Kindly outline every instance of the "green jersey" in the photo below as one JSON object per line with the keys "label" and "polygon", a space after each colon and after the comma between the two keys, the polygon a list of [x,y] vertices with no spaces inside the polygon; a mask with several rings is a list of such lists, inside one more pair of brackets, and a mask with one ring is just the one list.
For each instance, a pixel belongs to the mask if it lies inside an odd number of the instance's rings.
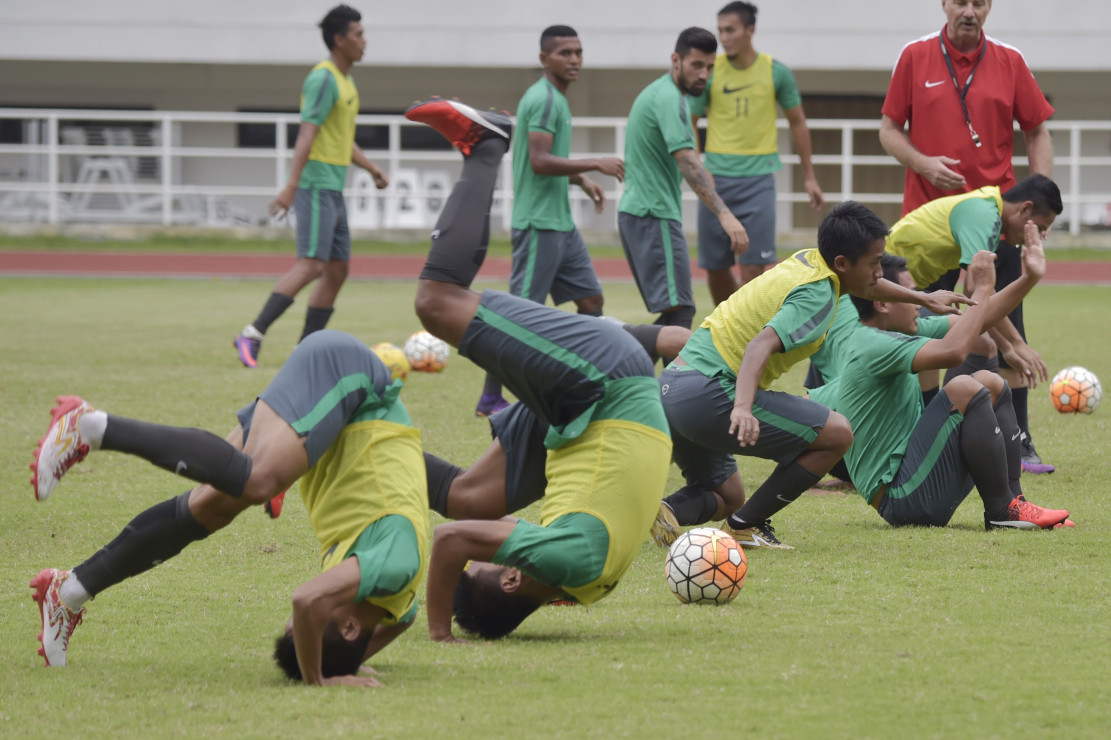
{"label": "green jersey", "polygon": [[829,383],[836,379],[840,373],[842,354],[841,346],[846,336],[861,326],[858,313],[849,294],[840,297],[838,301],[838,307],[823,344],[810,358],[811,363],[820,373],[824,383]]}
{"label": "green jersey", "polygon": [[302,91],[300,116],[302,121],[314,124],[319,127],[298,185],[301,188],[317,188],[342,191],[345,183],[347,168],[352,159],[356,120],[359,108],[359,97],[351,76],[342,74],[331,60],[325,60],[314,67],[305,80]]}
{"label": "green jersey", "polygon": [[937,316],[918,320],[918,336],[884,331],[865,325],[841,337],[840,348],[829,348],[841,357],[840,374],[833,382],[811,391],[812,399],[844,415],[853,427],[853,441],[845,457],[846,466],[859,493],[870,503],[882,486],[893,480],[908,446],[910,435],[923,411],[922,395],[917,376],[911,369],[915,355],[928,340],[944,336],[948,329],[949,317]]}
{"label": "green jersey", "polygon": [[568,158],[571,144],[571,114],[567,98],[545,77],[540,79],[526,91],[517,108],[517,130],[513,146],[513,186],[514,194],[511,225],[513,229],[537,229],[567,232],[574,228],[570,207],[568,176],[539,175],[533,172],[529,156],[529,134],[534,131],[549,134],[553,137],[550,153],[555,157]]}
{"label": "green jersey", "polygon": [[673,153],[685,149],[693,149],[695,145],[687,97],[681,93],[670,74],[665,74],[645,88],[635,99],[628,118],[625,146],[625,188],[617,211],[640,217],[646,216],[681,221],[681,191],[682,175]]}

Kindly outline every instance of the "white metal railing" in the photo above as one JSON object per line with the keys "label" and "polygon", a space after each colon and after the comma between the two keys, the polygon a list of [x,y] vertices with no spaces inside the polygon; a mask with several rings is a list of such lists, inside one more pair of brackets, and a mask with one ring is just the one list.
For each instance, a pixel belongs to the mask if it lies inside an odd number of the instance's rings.
{"label": "white metal railing", "polygon": [[[0,221],[35,221],[53,224],[77,221],[145,222],[166,225],[193,223],[209,225],[263,223],[264,204],[283,187],[292,150],[286,128],[299,122],[296,114],[153,111],[0,109],[0,120],[22,120],[23,144],[0,144]],[[368,178],[351,177],[345,196],[362,204],[363,221],[353,220],[353,226],[426,226],[436,209],[424,206],[443,200],[460,158],[452,151],[424,151],[401,148],[401,128],[416,125],[398,115],[359,115],[358,124],[384,126],[388,132],[388,148],[366,153],[386,168],[394,182],[380,195],[371,191]],[[1111,156],[1103,155],[1111,121],[1051,121],[1047,125],[1055,135],[1055,173],[1063,195],[1070,234],[1079,234],[1083,223],[1108,225],[1111,200]],[[854,173],[863,167],[902,167],[887,155],[862,155],[854,153],[854,136],[857,131],[878,132],[878,120],[810,119],[809,129],[840,131],[841,152],[814,154],[814,164],[840,167],[839,191],[826,191],[828,201],[854,199],[869,204],[901,202],[901,192],[855,192]],[[77,125],[109,124],[149,124],[149,143],[139,144],[122,137],[100,144],[64,141]],[[591,154],[623,152],[626,118],[575,118],[576,131],[587,132],[588,139],[612,141],[612,151],[595,145]],[[274,125],[275,148],[247,148],[236,145],[235,124]],[[507,157],[495,196],[495,209],[503,230],[508,228],[511,198],[511,168]],[[777,192],[780,203],[805,203],[808,197],[789,182]],[[250,184],[225,184],[227,169],[211,163],[234,160],[237,174],[247,178]],[[133,171],[138,160],[158,163],[156,176],[136,176]],[[404,204],[424,203],[422,218],[405,218]],[[585,196],[576,192],[577,217],[588,217]],[[441,176],[422,183],[414,174],[432,168]],[[612,207],[601,223],[616,226]],[[784,153],[785,164],[797,164],[797,155]],[[616,204],[621,185],[606,194]],[[693,202],[695,195],[685,189],[684,198]],[[779,120],[778,127],[785,132],[787,121]],[[364,210],[369,202],[376,212]]]}

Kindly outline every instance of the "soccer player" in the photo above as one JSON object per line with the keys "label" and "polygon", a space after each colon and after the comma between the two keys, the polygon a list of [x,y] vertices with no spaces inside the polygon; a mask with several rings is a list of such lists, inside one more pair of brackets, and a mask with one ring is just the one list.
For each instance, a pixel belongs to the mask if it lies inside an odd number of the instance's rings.
{"label": "soccer player", "polygon": [[[543,304],[550,293],[556,305],[574,300],[579,313],[601,316],[603,304],[602,290],[587,247],[571,217],[569,185],[577,185],[591,198],[596,212],[601,214],[605,203],[605,190],[583,173],[594,171],[622,180],[624,176],[623,161],[617,157],[569,159],[572,133],[571,113],[566,96],[568,87],[578,79],[584,53],[576,31],[567,25],[548,26],[541,34],[539,59],[544,73],[525,93],[517,107],[518,135],[513,144],[513,168],[512,249],[510,293]],[[508,406],[496,376],[487,373],[483,391],[475,410],[477,416],[488,416]]]}
{"label": "soccer player", "polygon": [[41,652],[48,666],[65,666],[70,636],[83,617],[86,602],[106,589],[176,556],[183,548],[226,526],[245,508],[263,504],[301,478],[301,494],[321,547],[322,572],[293,591],[293,617],[276,645],[275,658],[287,675],[313,685],[339,684],[377,685],[370,676],[354,676],[360,664],[395,638],[413,622],[428,540],[427,492],[419,438],[398,395],[402,385],[364,344],[342,332],[319,331],[300,343],[259,398],[238,412],[239,424],[224,441],[207,431],[158,425],[104,413],[77,397],[59,397],[49,430],[36,450],[32,482],[37,500],[45,500],[66,471],[96,449],[133,454],[201,485],[152,507],[133,519],[114,540],[72,570],[43,569],[31,582],[42,616]]}
{"label": "soccer player", "polygon": [[[690,104],[693,123],[704,114],[708,119],[705,164],[723,201],[744,226],[751,242],[743,254],[734,255],[730,240],[706,205],[700,202],[698,218],[699,265],[707,271],[708,286],[715,305],[725,300],[738,288],[766,270],[777,261],[775,248],[776,230],[776,193],[773,173],[783,167],[778,154],[776,122],[776,103],[783,109],[804,176],[804,186],[811,207],[818,211],[825,202],[811,162],[811,140],[800,95],[792,73],[782,62],[754,49],[757,7],[749,3],[737,1],[727,4],[717,13],[718,35],[724,53],[718,55],[707,86]],[[740,263],[740,283],[734,278],[733,263]]]}
{"label": "soccer player", "polygon": [[685,180],[718,220],[734,252],[742,253],[748,246],[748,234],[716,192],[713,178],[699,161],[687,96],[701,96],[714,65],[717,42],[710,31],[692,26],[678,36],[669,72],[646,87],[636,98],[629,114],[625,145],[626,185],[619,206],[619,230],[624,251],[648,312],[660,314],[656,323],[690,328],[695,314],[689,255],[682,227],[680,183]]}
{"label": "soccer player", "polygon": [[[838,296],[848,294],[927,305],[940,314],[956,311],[948,305],[962,298],[951,292],[920,293],[882,279],[879,263],[884,251],[887,226],[867,208],[849,200],[836,206],[821,222],[816,249],[802,250],[739,289],[701,324],[674,362],[661,373],[659,382],[674,445],[674,457],[688,484],[665,500],[680,525],[698,524],[721,517],[738,507],[725,521],[744,547],[786,547],[775,535],[769,519],[818,481],[844,454],[852,440],[852,431],[845,417],[805,398],[769,389],[772,383],[789,368],[817,351],[836,312]],[[780,464],[743,505],[713,490],[736,470],[733,454],[771,458]]]}
{"label": "soccer player", "polygon": [[[1013,249],[1023,243],[1025,224],[1032,220],[1044,236],[1062,210],[1061,192],[1051,179],[1035,173],[1004,192],[994,185],[970,192],[937,199],[917,208],[893,226],[887,244],[888,253],[906,257],[910,275],[918,287],[928,290],[946,286],[944,278],[950,272],[967,266],[977,252]],[[1048,369],[1039,354],[1026,344],[1022,328],[1011,323],[1016,316],[1021,322],[1021,312],[1013,311],[1011,316],[993,325],[961,365],[946,376],[947,380],[957,374],[967,374],[980,369],[999,370],[1000,361],[996,354],[997,350],[1007,364],[1020,374],[1023,385],[1033,385],[1048,378]],[[938,385],[936,371],[923,375],[922,384],[929,400]],[[1053,472],[1053,465],[1024,462],[1024,469],[1032,473]],[[1016,404],[1020,428],[1028,435],[1028,421]],[[974,282],[966,278],[965,293],[975,290]]]}
{"label": "soccer player", "polygon": [[359,96],[349,69],[363,57],[366,44],[359,11],[340,4],[329,11],[319,25],[330,55],[311,70],[302,89],[299,131],[294,146],[288,183],[270,205],[270,214],[282,219],[291,208],[296,216],[297,261],[279,280],[256,318],[233,340],[239,359],[247,368],[256,368],[261,342],[269,328],[292,304],[297,294],[313,280],[318,281],[311,292],[301,339],[325,327],[334,310],[335,301],[349,271],[350,237],[343,194],[348,165],[352,163],[368,171],[378,189],[385,189],[390,182],[384,171],[368,159],[355,141],[355,120],[359,110]]}
{"label": "soccer player", "polygon": [[[974,484],[983,500],[986,528],[1048,528],[1073,525],[1066,510],[1044,509],[1025,500],[1020,483],[1020,438],[1009,386],[998,374],[983,370],[952,378],[925,408],[915,373],[961,363],[985,328],[1005,318],[1045,273],[1045,259],[1037,224],[1030,220],[1025,226],[1024,275],[994,296],[994,255],[987,251],[976,252],[967,268],[976,303],[961,316],[919,317],[912,306],[851,297],[861,321],[823,346],[840,360],[833,381],[811,391],[811,398],[846,415],[855,434],[845,458],[850,475],[862,497],[890,524],[945,526]],[[882,261],[885,278],[909,287],[914,284],[903,258],[887,254]]]}
{"label": "soccer player", "polygon": [[671,445],[652,366],[639,344],[620,327],[593,317],[574,315],[491,289],[479,294],[469,289],[486,250],[483,243],[498,165],[508,147],[509,121],[504,115],[480,112],[456,102],[433,101],[414,105],[405,115],[436,128],[465,155],[464,169],[439,220],[417,290],[416,309],[423,326],[500,379],[545,426],[547,481],[539,525],[508,518],[492,521],[461,520],[440,525],[435,531],[429,567],[428,620],[432,640],[452,642],[452,610],[462,626],[487,638],[506,635],[544,602],[570,598],[587,605],[611,593],[631,564],[658,511],[670,459]]}

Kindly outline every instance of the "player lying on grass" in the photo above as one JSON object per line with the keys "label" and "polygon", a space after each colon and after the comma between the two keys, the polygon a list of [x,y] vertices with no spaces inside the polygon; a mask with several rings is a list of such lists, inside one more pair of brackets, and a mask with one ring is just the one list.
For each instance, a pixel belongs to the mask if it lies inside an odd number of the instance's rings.
{"label": "player lying on grass", "polygon": [[448,101],[431,101],[410,107],[405,116],[431,125],[465,154],[464,167],[433,233],[431,248],[418,285],[415,309],[425,328],[499,379],[545,426],[547,480],[539,525],[507,518],[492,521],[464,520],[442,524],[435,530],[429,568],[427,607],[430,637],[436,641],[452,641],[453,604],[461,624],[487,638],[506,635],[542,604],[561,598],[591,604],[613,591],[638,552],[658,510],[668,471],[671,445],[652,366],[641,346],[619,326],[587,316],[574,315],[498,291],[473,292],[469,287],[484,258],[490,206],[499,164],[509,145],[509,118]]}
{"label": "player lying on grass", "polygon": [[[949,304],[966,299],[946,290],[925,294],[883,279],[879,266],[888,229],[874,213],[851,200],[837,205],[821,222],[816,249],[800,251],[739,289],[716,308],[694,333],[676,360],[660,374],[659,383],[674,445],[674,457],[688,484],[664,500],[681,525],[699,524],[729,515],[726,524],[744,547],[785,547],[775,535],[769,519],[820,480],[842,456],[852,441],[852,429],[844,416],[808,399],[768,389],[779,376],[818,349],[835,315],[839,295],[849,294],[928,306],[937,313],[956,312]],[[733,455],[739,454],[775,460],[779,466],[745,502],[725,498],[713,489],[737,470]]]}
{"label": "player lying on grass", "polygon": [[[994,255],[984,250],[975,254],[968,268],[975,302],[963,315],[919,318],[913,306],[852,297],[861,321],[855,329],[842,331],[822,349],[838,359],[832,381],[811,391],[811,398],[846,415],[855,433],[846,456],[848,472],[858,491],[890,525],[946,525],[974,484],[983,501],[986,528],[1049,528],[1070,523],[1067,510],[1048,510],[1025,501],[1020,484],[1021,436],[1011,401],[1011,388],[998,374],[983,370],[950,379],[925,408],[917,377],[919,371],[952,367],[964,361],[983,331],[1004,319],[1045,274],[1045,258],[1036,224],[1027,223],[1022,276],[995,295]],[[882,262],[886,279],[908,286],[914,284],[903,258],[887,254]]]}
{"label": "player lying on grass", "polygon": [[48,666],[65,666],[70,636],[82,617],[86,601],[110,587],[176,556],[183,548],[228,525],[243,509],[263,504],[298,480],[310,521],[321,545],[322,573],[294,590],[292,619],[276,644],[275,658],[288,676],[316,685],[340,683],[376,685],[374,678],[354,675],[362,663],[407,629],[415,615],[428,539],[426,484],[419,436],[398,396],[402,383],[391,381],[389,369],[361,342],[341,332],[323,330],[304,338],[260,397],[238,412],[239,424],[225,440],[203,430],[163,426],[108,414],[75,397],[60,397],[49,430],[36,450],[32,482],[37,500],[45,500],[65,472],[93,450],[111,450],[135,455],[202,485],[148,509],[131,521],[114,540],[71,571],[45,569],[30,582],[42,614],[41,652]]}

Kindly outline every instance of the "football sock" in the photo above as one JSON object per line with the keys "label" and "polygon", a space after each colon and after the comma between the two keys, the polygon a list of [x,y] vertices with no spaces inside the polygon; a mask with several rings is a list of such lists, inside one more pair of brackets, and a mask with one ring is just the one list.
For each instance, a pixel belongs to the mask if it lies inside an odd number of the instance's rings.
{"label": "football sock", "polygon": [[189,491],[155,505],[135,517],[114,540],[72,571],[89,595],[93,596],[126,579],[139,574],[175,556],[190,543],[203,539],[210,534],[192,515],[188,507]]}
{"label": "football sock", "polygon": [[78,612],[91,597],[80,580],[75,572],[70,572],[63,581],[59,589],[59,597],[63,604],[73,612]]}
{"label": "football sock", "polygon": [[287,296],[276,292],[272,292],[257,317],[251,324],[260,334],[265,334],[271,324],[276,320],[292,305],[294,301],[293,297]]}
{"label": "football sock", "polygon": [[[692,306],[681,306],[674,310],[662,313],[658,317],[654,324],[660,326],[680,326],[690,330],[696,309]],[[659,355],[665,367],[673,361],[674,357]]]}
{"label": "football sock", "polygon": [[940,389],[939,387],[934,387],[922,391],[923,407],[928,406],[937,395]]}
{"label": "football sock", "polygon": [[487,373],[485,377],[482,393],[487,396],[491,396],[496,395],[500,396],[502,391],[502,385],[499,379],[491,373]]}
{"label": "football sock", "polygon": [[479,142],[465,159],[461,177],[456,183],[440,215],[432,235],[432,244],[420,278],[469,287],[483,262],[489,237],[489,216],[499,164],[509,145],[501,138],[489,138]]}
{"label": "football sock", "polygon": [[328,307],[329,308],[313,307],[311,306],[307,308],[304,327],[302,335],[299,341],[303,341],[309,335],[324,328],[334,312],[334,308]]}
{"label": "football sock", "polygon": [[844,458],[835,463],[829,472],[829,474],[841,480],[851,482],[851,478],[848,471]]}
{"label": "football sock", "polygon": [[636,339],[651,359],[654,364],[659,358],[656,348],[659,335],[665,326],[659,324],[645,325],[624,324],[622,328]]}
{"label": "football sock", "polygon": [[975,372],[981,370],[989,370],[997,373],[999,369],[999,364],[998,355],[994,355],[990,357],[980,354],[969,354],[962,364],[948,370],[945,375],[943,385],[955,377],[966,375],[971,375]]}
{"label": "football sock", "polygon": [[990,391],[982,387],[968,403],[960,427],[960,439],[962,458],[984,503],[984,509],[990,520],[1005,520],[1007,516],[1007,507],[1014,497],[1008,484],[1007,453],[999,422],[991,405]]}
{"label": "football sock", "polygon": [[681,488],[664,499],[664,503],[672,510],[679,524],[683,526],[689,526],[703,524],[710,521],[716,512],[718,504],[716,495],[708,488],[688,485]]}
{"label": "football sock", "polygon": [[1021,431],[1018,426],[1012,402],[1012,392],[1008,383],[1004,382],[1004,386],[993,408],[1001,431],[1006,452],[1008,481],[1012,496],[1016,497],[1022,495],[1021,482]]}
{"label": "football sock", "polygon": [[743,529],[762,523],[794,501],[804,492],[821,480],[823,474],[813,473],[800,465],[797,460],[780,464],[764,482],[749,498],[741,508],[726,520],[735,529]]}
{"label": "football sock", "polygon": [[164,469],[197,482],[210,484],[224,493],[234,497],[241,496],[251,472],[252,464],[251,458],[214,434],[201,429],[164,426],[112,415],[108,419],[101,446],[103,450],[119,451],[139,456]]}
{"label": "football sock", "polygon": [[107,423],[107,412],[97,410],[81,414],[78,420],[78,431],[81,438],[89,445],[91,450],[100,450]]}
{"label": "football sock", "polygon": [[1019,428],[1029,436],[1030,436],[1028,413],[1028,387],[1020,387],[1018,388],[1012,388],[1012,403]]}
{"label": "football sock", "polygon": [[450,463],[438,457],[425,452],[424,457],[426,469],[429,508],[447,517],[447,506],[451,484],[458,475],[463,472],[461,468]]}

